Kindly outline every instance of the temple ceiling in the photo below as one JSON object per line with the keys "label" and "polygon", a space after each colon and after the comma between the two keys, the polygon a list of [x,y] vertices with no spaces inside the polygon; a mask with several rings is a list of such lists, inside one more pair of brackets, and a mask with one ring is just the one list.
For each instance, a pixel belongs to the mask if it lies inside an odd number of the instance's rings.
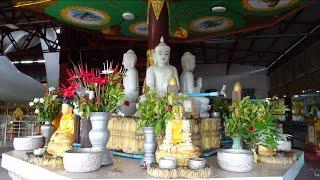
{"label": "temple ceiling", "polygon": [[[314,0],[234,0],[230,1],[220,0],[172,0],[167,2],[169,18],[169,34],[171,38],[177,41],[194,40],[200,40],[228,34],[232,34],[247,31],[274,24],[291,13],[307,5]],[[155,14],[161,12],[162,0],[149,0],[150,4],[147,0],[45,0],[12,0],[13,4],[18,7],[28,9],[46,14],[57,20],[71,25],[76,27],[99,31],[110,37],[131,38],[142,40],[147,39],[148,29],[148,8],[153,5]],[[134,14],[134,19],[130,20],[126,20],[122,17],[124,13],[130,13],[129,16]]]}

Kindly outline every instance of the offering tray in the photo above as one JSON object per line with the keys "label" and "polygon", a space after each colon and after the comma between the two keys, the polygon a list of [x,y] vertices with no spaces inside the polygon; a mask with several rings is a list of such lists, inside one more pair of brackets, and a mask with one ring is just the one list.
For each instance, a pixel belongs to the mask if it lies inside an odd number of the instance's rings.
{"label": "offering tray", "polygon": [[206,167],[202,169],[196,170],[189,169],[188,167],[179,167],[175,169],[162,169],[158,166],[159,165],[154,163],[150,165],[147,170],[147,174],[153,177],[160,178],[170,179],[173,178],[187,178],[192,179],[207,178],[212,177],[213,173],[212,169],[210,166],[206,165]]}
{"label": "offering tray", "polygon": [[276,164],[284,164],[282,165],[289,164],[293,164],[297,159],[298,158],[296,153],[291,151],[289,152],[278,152],[276,156],[264,156],[258,155],[258,161],[263,163]]}

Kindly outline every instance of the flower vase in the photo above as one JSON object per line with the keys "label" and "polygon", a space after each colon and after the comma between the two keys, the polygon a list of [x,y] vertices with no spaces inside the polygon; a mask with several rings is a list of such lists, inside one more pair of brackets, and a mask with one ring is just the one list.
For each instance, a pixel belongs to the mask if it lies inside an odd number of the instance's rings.
{"label": "flower vase", "polygon": [[236,149],[241,150],[242,148],[241,142],[241,138],[239,137],[232,137],[233,144],[232,145],[232,149]]}
{"label": "flower vase", "polygon": [[90,148],[92,147],[89,137],[89,133],[92,128],[91,121],[88,119],[81,119],[80,132],[80,143],[82,148]]}
{"label": "flower vase", "polygon": [[46,121],[44,125],[41,126],[40,131],[41,129],[41,134],[45,139],[45,143],[44,147],[46,148],[47,147],[51,137],[53,135],[54,131],[54,127],[51,123]]}
{"label": "flower vase", "polygon": [[144,152],[144,157],[142,161],[144,164],[145,165],[147,166],[154,162],[156,162],[155,152],[156,152],[157,145],[155,139],[155,132],[153,127],[143,127],[144,137],[145,138],[143,146]]}
{"label": "flower vase", "polygon": [[106,112],[91,112],[90,115],[90,119],[92,126],[92,128],[89,133],[89,138],[92,145],[92,149],[99,150],[103,151],[103,156],[101,165],[108,165],[112,164],[112,158],[111,154],[107,148],[106,147],[107,143],[109,139],[108,123],[110,119],[110,113]]}

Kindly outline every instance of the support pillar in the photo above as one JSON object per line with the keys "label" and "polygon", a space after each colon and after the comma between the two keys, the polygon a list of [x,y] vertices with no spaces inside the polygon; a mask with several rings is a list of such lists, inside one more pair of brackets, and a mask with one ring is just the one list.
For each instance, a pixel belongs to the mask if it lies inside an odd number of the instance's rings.
{"label": "support pillar", "polygon": [[[147,67],[153,64],[153,59],[154,49],[159,43],[161,37],[162,35],[166,43],[167,41],[168,43],[169,35],[169,25],[168,10],[167,3],[163,0],[164,4],[163,4],[162,8],[151,3],[152,0],[150,0],[149,4],[148,13],[148,40],[147,61]],[[154,11],[159,12],[160,10],[160,14],[158,18],[157,17]]]}

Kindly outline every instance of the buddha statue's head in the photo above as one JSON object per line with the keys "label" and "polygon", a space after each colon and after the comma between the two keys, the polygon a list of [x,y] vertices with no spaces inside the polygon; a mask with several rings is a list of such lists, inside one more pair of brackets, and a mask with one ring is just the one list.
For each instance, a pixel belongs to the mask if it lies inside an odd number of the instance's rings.
{"label": "buddha statue's head", "polygon": [[62,104],[61,111],[63,115],[70,114],[74,113],[73,112],[73,106],[70,101],[66,100],[64,100]]}
{"label": "buddha statue's head", "polygon": [[164,42],[163,36],[162,38],[161,36],[160,42],[155,48],[154,58],[155,62],[155,64],[160,65],[158,66],[163,66],[167,64],[169,64],[170,54],[170,47],[165,43]]}
{"label": "buddha statue's head", "polygon": [[123,65],[125,69],[130,69],[134,68],[137,60],[137,57],[134,51],[130,49],[131,50],[128,50],[125,54],[124,52],[123,59],[122,65]]}
{"label": "buddha statue's head", "polygon": [[189,52],[185,52],[181,58],[181,65],[184,71],[193,71],[195,67],[195,56],[193,55]]}
{"label": "buddha statue's head", "polygon": [[184,112],[185,114],[184,106],[180,105],[179,105],[174,108],[177,108],[177,111],[174,115],[175,119],[178,120],[183,120],[184,118]]}

